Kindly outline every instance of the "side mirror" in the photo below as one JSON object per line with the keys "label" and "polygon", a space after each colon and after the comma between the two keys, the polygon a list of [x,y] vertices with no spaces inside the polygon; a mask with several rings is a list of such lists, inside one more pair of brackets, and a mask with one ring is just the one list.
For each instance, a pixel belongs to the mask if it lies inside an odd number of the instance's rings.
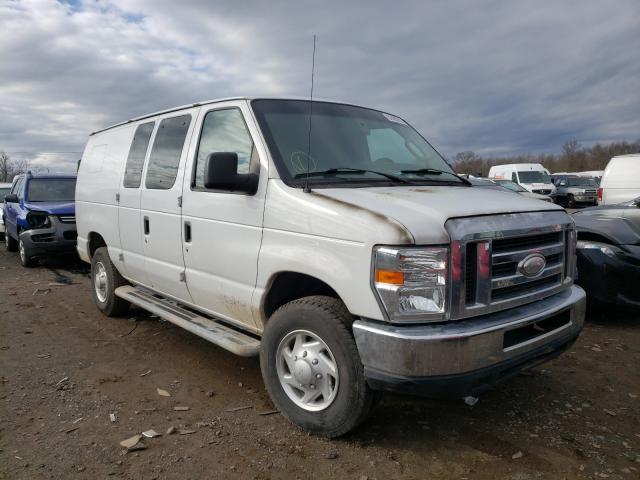
{"label": "side mirror", "polygon": [[223,190],[235,192],[243,192],[249,194],[253,194],[257,191],[259,176],[253,173],[241,174],[237,174],[238,162],[238,155],[234,152],[218,152],[210,154],[207,158],[204,175],[204,185],[206,189]]}
{"label": "side mirror", "polygon": [[562,180],[564,181],[560,181],[559,186],[566,186],[566,181]]}
{"label": "side mirror", "polygon": [[19,199],[17,195],[15,194],[10,194],[5,196],[4,201],[6,203],[19,203]]}

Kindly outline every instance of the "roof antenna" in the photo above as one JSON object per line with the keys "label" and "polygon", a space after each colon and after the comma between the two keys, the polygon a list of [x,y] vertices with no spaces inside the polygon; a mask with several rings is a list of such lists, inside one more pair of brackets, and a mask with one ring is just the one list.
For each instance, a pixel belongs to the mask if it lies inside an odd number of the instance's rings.
{"label": "roof antenna", "polygon": [[309,180],[310,160],[312,132],[313,99],[314,81],[315,64],[316,42],[316,34],[314,34],[313,39],[313,45],[312,66],[311,77],[310,100],[310,107],[308,129],[308,142],[307,161],[307,165],[305,183],[303,190],[304,193],[310,193],[311,191],[308,184]]}

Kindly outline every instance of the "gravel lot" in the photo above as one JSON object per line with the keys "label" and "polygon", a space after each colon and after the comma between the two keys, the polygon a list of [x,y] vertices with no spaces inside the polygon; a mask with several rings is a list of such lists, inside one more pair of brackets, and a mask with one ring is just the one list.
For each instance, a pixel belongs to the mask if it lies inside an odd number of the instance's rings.
{"label": "gravel lot", "polygon": [[[87,268],[75,260],[61,260],[32,269],[21,268],[15,255],[0,251],[0,478],[257,478],[339,478],[352,479],[422,478],[481,479],[640,478],[640,313],[589,312],[584,333],[568,355],[521,375],[483,396],[473,408],[460,401],[438,401],[387,395],[367,425],[344,439],[329,441],[308,436],[273,411],[260,377],[258,359],[242,359],[142,312],[132,310],[130,318],[108,319],[97,313],[90,296]],[[142,440],[147,449],[126,454],[119,442],[151,428],[163,436]],[[170,397],[158,395],[158,388],[169,392]],[[165,434],[173,426],[175,434]]]}

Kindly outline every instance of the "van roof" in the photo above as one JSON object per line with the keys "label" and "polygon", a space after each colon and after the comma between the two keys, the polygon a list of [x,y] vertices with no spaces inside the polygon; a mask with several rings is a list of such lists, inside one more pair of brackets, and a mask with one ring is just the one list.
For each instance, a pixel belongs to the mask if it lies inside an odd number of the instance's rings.
{"label": "van roof", "polygon": [[[246,97],[239,96],[237,97],[231,97],[215,99],[192,103],[147,114],[118,123],[93,132],[89,135],[91,136],[105,131],[114,128],[145,119],[169,113],[205,105],[219,103],[229,101],[233,101],[244,100],[248,101],[260,99],[279,100],[304,100],[309,101],[309,97],[297,97],[293,96],[289,97],[272,97],[266,96]],[[371,108],[355,104],[323,99],[313,99],[317,102],[332,103],[355,106],[365,108]],[[378,110],[385,114],[382,110]]]}
{"label": "van roof", "polygon": [[617,155],[612,158],[627,158],[640,157],[640,153],[634,153],[632,154]]}

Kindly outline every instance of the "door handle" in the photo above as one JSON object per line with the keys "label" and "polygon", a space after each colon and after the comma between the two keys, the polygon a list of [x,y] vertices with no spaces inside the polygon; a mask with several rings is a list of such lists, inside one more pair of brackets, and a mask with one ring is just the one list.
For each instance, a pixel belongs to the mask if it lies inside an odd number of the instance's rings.
{"label": "door handle", "polygon": [[192,239],[192,233],[191,226],[190,222],[186,221],[185,223],[184,221],[184,239],[185,243],[191,243]]}
{"label": "door handle", "polygon": [[145,216],[143,221],[144,233],[145,235],[149,235],[150,231],[149,218],[146,216]]}

